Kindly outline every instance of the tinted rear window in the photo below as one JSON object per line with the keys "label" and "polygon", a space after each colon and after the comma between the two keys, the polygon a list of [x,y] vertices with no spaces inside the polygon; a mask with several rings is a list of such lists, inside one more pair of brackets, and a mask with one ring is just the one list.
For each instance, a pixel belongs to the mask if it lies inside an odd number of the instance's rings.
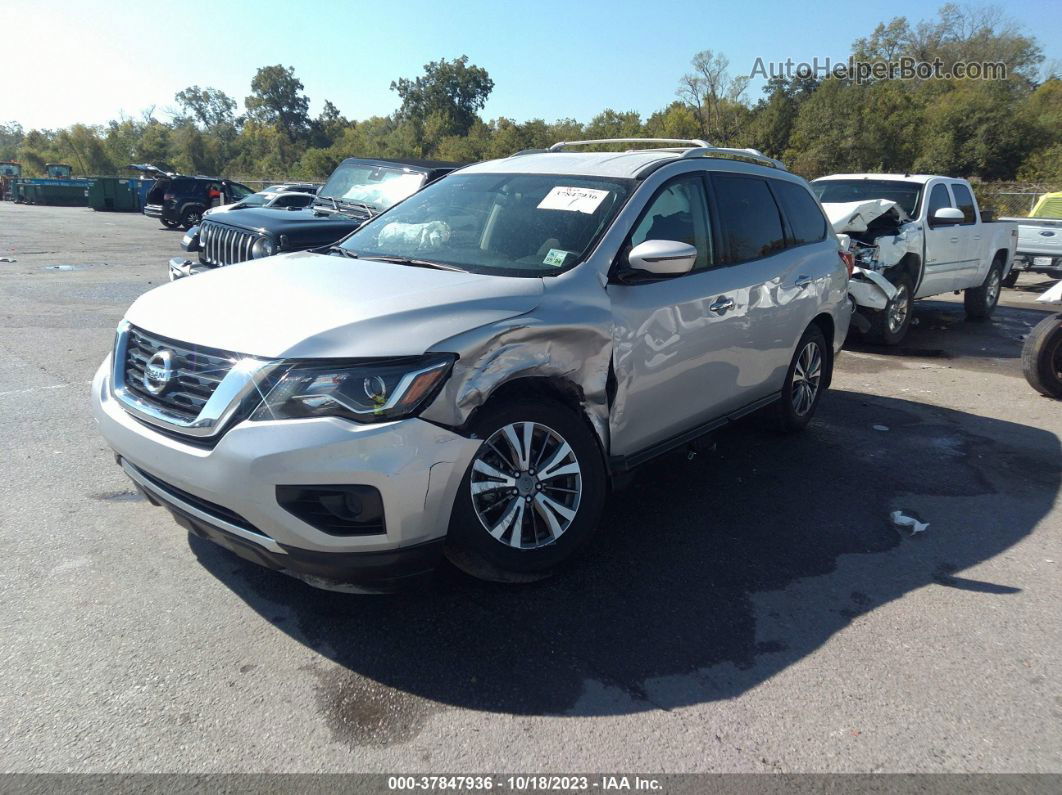
{"label": "tinted rear window", "polygon": [[188,178],[177,178],[172,181],[171,188],[171,192],[188,193],[194,192],[196,188],[195,180]]}
{"label": "tinted rear window", "polygon": [[958,207],[963,212],[964,218],[964,224],[972,224],[976,222],[975,213],[975,206],[973,198],[969,190],[964,184],[953,183],[951,187]]}
{"label": "tinted rear window", "polygon": [[718,205],[718,215],[724,241],[724,256],[727,263],[736,263],[771,255],[785,247],[784,235],[778,208],[765,180],[758,178],[716,173],[713,178]]}
{"label": "tinted rear window", "polygon": [[824,240],[826,233],[826,218],[809,192],[800,185],[779,180],[772,180],[771,185],[791,228],[793,245],[800,245]]}

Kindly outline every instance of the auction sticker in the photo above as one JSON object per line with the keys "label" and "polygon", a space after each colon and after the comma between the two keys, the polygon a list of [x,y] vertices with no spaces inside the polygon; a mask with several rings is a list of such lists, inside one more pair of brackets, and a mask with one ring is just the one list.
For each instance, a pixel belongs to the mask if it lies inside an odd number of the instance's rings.
{"label": "auction sticker", "polygon": [[608,190],[561,186],[557,186],[552,189],[537,206],[538,209],[560,210],[590,214],[594,213],[603,200],[609,194]]}
{"label": "auction sticker", "polygon": [[562,267],[569,253],[564,250],[554,249],[550,249],[543,262],[543,264],[558,267]]}

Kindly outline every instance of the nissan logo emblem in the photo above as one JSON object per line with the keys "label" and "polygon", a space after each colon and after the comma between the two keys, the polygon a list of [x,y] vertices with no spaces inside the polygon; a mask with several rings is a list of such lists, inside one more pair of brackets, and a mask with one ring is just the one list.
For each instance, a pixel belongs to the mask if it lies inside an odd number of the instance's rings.
{"label": "nissan logo emblem", "polygon": [[161,395],[165,390],[175,375],[174,362],[174,354],[168,350],[162,350],[157,352],[152,356],[144,367],[143,379],[143,386],[152,395]]}

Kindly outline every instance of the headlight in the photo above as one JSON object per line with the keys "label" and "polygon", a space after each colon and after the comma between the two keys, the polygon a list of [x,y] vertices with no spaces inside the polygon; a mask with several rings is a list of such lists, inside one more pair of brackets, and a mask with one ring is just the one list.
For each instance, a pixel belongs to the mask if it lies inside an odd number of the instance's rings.
{"label": "headlight", "polygon": [[260,238],[252,244],[251,254],[252,258],[261,258],[271,256],[277,252],[276,244],[271,240],[267,238]]}
{"label": "headlight", "polygon": [[270,390],[252,416],[251,420],[269,420],[332,416],[368,423],[398,419],[412,415],[434,394],[446,378],[456,357],[449,354],[437,354],[399,362],[369,363],[341,367],[298,364],[289,369]]}

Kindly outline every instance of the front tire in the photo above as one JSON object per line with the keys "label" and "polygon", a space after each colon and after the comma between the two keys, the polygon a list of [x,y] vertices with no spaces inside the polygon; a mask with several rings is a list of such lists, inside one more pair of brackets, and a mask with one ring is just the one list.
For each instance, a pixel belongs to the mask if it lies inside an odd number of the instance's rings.
{"label": "front tire", "polygon": [[1062,312],[1044,318],[1025,339],[1022,350],[1022,367],[1026,379],[1031,386],[1045,396],[1062,399]]}
{"label": "front tire", "polygon": [[979,287],[965,289],[964,294],[964,305],[967,318],[973,320],[984,320],[990,317],[998,303],[1003,282],[1002,273],[1004,262],[999,256],[995,258],[984,281]]}
{"label": "front tire", "polygon": [[802,335],[790,364],[777,407],[780,429],[786,433],[793,433],[804,429],[812,418],[829,381],[832,367],[831,353],[824,335],[819,326],[812,324]]}
{"label": "front tire", "polygon": [[885,309],[877,311],[873,310],[867,313],[871,327],[865,336],[871,341],[888,346],[898,346],[905,337],[912,321],[914,293],[913,285],[910,275],[906,273],[900,273],[892,280],[896,290],[895,295],[889,299]]}
{"label": "front tire", "polygon": [[495,581],[528,581],[544,578],[569,559],[589,540],[601,515],[607,489],[607,478],[603,459],[591,427],[575,412],[553,401],[521,399],[485,407],[474,423],[474,434],[484,441],[462,479],[452,512],[446,548],[447,557],[461,569],[478,578]]}

